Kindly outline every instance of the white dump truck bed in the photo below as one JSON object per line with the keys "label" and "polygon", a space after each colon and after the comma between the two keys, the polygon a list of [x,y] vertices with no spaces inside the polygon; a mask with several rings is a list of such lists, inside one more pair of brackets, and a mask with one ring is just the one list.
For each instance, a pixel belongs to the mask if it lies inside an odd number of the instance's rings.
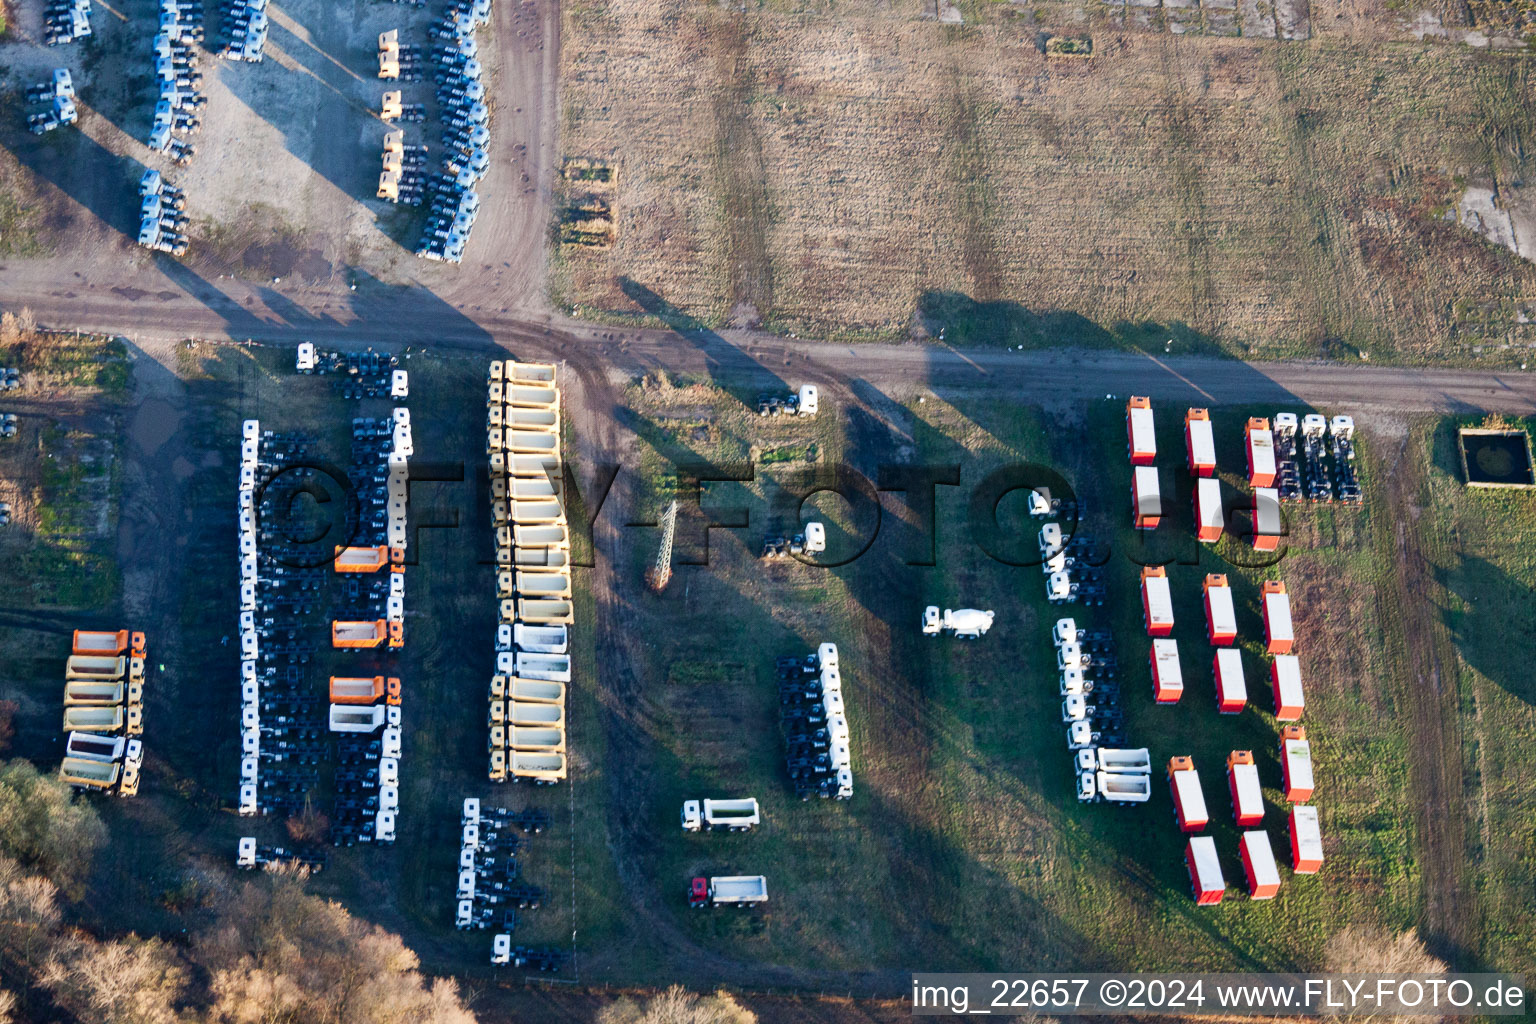
{"label": "white dump truck bed", "polygon": [[565,696],[564,684],[550,681],[512,678],[508,687],[507,699],[516,702],[563,704]]}
{"label": "white dump truck bed", "polygon": [[767,895],[766,876],[715,876],[710,879],[710,894],[715,903],[753,903],[766,901]]}
{"label": "white dump truck bed", "polygon": [[63,724],[64,731],[115,732],[123,728],[124,720],[123,708],[119,706],[109,707],[68,707],[64,709]]}
{"label": "white dump truck bed", "polygon": [[760,823],[760,811],[758,803],[754,797],[741,799],[704,799],[703,804],[703,814],[705,822],[711,827],[732,828],[751,828]]}
{"label": "white dump truck bed", "polygon": [[569,682],[571,677],[571,658],[565,655],[530,653],[518,652],[515,657],[516,673],[520,678],[539,679],[558,682]]}
{"label": "white dump truck bed", "polygon": [[568,647],[568,629],[564,626],[536,626],[519,622],[513,625],[513,642],[519,650],[528,652],[554,654],[566,654]]}
{"label": "white dump truck bed", "polygon": [[1106,800],[1112,802],[1140,803],[1150,800],[1152,787],[1150,774],[1134,774],[1100,771],[1097,775],[1097,787],[1101,796]]}
{"label": "white dump truck bed", "polygon": [[1151,766],[1149,750],[1145,748],[1126,749],[1108,748],[1099,748],[1097,752],[1097,762],[1098,770],[1103,772],[1129,774],[1150,774]]}

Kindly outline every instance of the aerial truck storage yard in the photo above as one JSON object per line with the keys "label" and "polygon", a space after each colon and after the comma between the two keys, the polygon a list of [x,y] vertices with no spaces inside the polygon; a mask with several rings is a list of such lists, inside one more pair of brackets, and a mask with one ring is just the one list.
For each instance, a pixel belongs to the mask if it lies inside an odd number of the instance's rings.
{"label": "aerial truck storage yard", "polygon": [[321,0],[4,0],[0,29],[0,307],[0,904],[0,1021],[869,1023],[920,1016],[1521,1017],[1536,959],[1530,840],[1536,833],[1536,693],[1526,661],[1536,610],[1536,374],[1536,36],[1521,4],[1332,10],[1301,0],[1262,4],[857,5],[839,9],[472,0],[336,4]]}

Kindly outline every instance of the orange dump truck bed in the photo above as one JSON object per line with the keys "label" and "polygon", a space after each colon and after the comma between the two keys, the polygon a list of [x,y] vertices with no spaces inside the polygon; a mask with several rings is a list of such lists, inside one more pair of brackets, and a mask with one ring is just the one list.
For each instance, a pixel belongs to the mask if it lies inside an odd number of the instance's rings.
{"label": "orange dump truck bed", "polygon": [[345,547],[337,546],[333,569],[339,573],[374,573],[390,563],[390,550],[388,546],[368,547]]}
{"label": "orange dump truck bed", "polygon": [[367,677],[341,677],[331,676],[330,681],[330,702],[336,704],[370,705],[376,703],[385,695],[385,682],[383,676]]}
{"label": "orange dump truck bed", "polygon": [[145,633],[139,632],[131,632],[127,630],[112,631],[91,631],[77,630],[73,632],[72,654],[83,656],[98,656],[115,657],[131,651],[134,657],[143,657],[146,645]]}
{"label": "orange dump truck bed", "polygon": [[388,628],[386,620],[367,621],[356,621],[334,620],[332,628],[333,648],[374,648],[382,645],[389,636]]}

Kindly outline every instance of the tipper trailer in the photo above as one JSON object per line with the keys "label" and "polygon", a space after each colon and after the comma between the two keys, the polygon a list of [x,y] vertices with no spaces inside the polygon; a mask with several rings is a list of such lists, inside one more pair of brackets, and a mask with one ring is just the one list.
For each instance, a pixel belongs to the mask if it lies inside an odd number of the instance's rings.
{"label": "tipper trailer", "polygon": [[1227,761],[1227,774],[1235,821],[1238,826],[1245,827],[1258,825],[1262,822],[1264,811],[1263,793],[1257,766],[1251,751],[1231,751]]}
{"label": "tipper trailer", "polygon": [[1214,646],[1225,646],[1234,643],[1237,634],[1236,615],[1232,592],[1226,575],[1213,573],[1206,576],[1202,586],[1208,640]]}
{"label": "tipper trailer", "polygon": [[66,659],[66,680],[116,680],[125,678],[129,672],[129,659],[121,656],[91,656],[73,655]]}
{"label": "tipper trailer", "polygon": [[1305,702],[1298,657],[1291,654],[1274,655],[1271,667],[1271,678],[1276,720],[1283,722],[1295,721],[1301,718],[1305,708]]}
{"label": "tipper trailer", "polygon": [[1259,417],[1249,418],[1245,431],[1245,446],[1249,486],[1254,487],[1272,487],[1276,476],[1276,463],[1274,439],[1269,420]]}
{"label": "tipper trailer", "polygon": [[1305,729],[1301,726],[1295,724],[1282,726],[1280,746],[1283,788],[1285,799],[1292,803],[1304,803],[1310,799],[1314,790],[1314,779],[1310,747]]}
{"label": "tipper trailer", "polygon": [[1213,662],[1213,667],[1219,712],[1223,714],[1236,714],[1243,710],[1247,702],[1247,694],[1245,677],[1240,649],[1236,647],[1217,648]]}
{"label": "tipper trailer", "polygon": [[1283,518],[1280,506],[1280,493],[1278,489],[1270,487],[1254,488],[1254,508],[1251,515],[1252,525],[1251,543],[1254,550],[1263,551],[1274,551],[1278,549],[1284,531]]}
{"label": "tipper trailer", "polygon": [[1185,418],[1185,440],[1187,463],[1190,473],[1198,477],[1210,477],[1215,475],[1217,466],[1214,436],[1209,410],[1200,408],[1189,408]]}
{"label": "tipper trailer", "polygon": [[1225,883],[1214,839],[1208,836],[1194,836],[1186,843],[1185,860],[1191,882],[1193,894],[1197,905],[1212,905],[1220,903],[1225,891]]}
{"label": "tipper trailer", "polygon": [[509,774],[515,779],[529,779],[537,783],[554,783],[566,778],[566,761],[564,753],[545,752],[508,751],[507,756],[507,766]]}
{"label": "tipper trailer", "polygon": [[1139,466],[1152,464],[1156,457],[1156,444],[1153,415],[1150,398],[1142,396],[1130,396],[1126,408],[1127,414],[1128,453],[1131,464]]}
{"label": "tipper trailer", "polygon": [[1317,807],[1310,805],[1293,805],[1289,815],[1289,825],[1293,871],[1297,874],[1313,874],[1319,871],[1323,862],[1323,849]]}
{"label": "tipper trailer", "polygon": [[696,877],[692,879],[689,891],[689,903],[691,907],[722,906],[752,907],[766,902],[768,898],[766,876],[752,876],[728,876]]}
{"label": "tipper trailer", "polygon": [[1272,655],[1287,654],[1291,653],[1294,641],[1294,636],[1289,597],[1283,581],[1271,580],[1263,583],[1261,592],[1262,612],[1267,652]]}
{"label": "tipper trailer", "polygon": [[120,680],[101,681],[74,680],[66,682],[64,690],[64,704],[65,708],[80,707],[109,707],[124,704],[125,686]]}
{"label": "tipper trailer", "polygon": [[1196,484],[1194,499],[1197,539],[1202,543],[1214,543],[1220,540],[1225,524],[1225,515],[1222,502],[1220,482],[1215,478],[1198,478]]}
{"label": "tipper trailer", "polygon": [[65,753],[66,757],[110,763],[121,759],[124,751],[125,741],[123,737],[111,735],[101,735],[88,732],[74,731],[67,734]]}
{"label": "tipper trailer", "polygon": [[1155,701],[1160,704],[1176,703],[1181,699],[1184,687],[1180,660],[1176,640],[1164,637],[1152,640],[1150,659]]}
{"label": "tipper trailer", "polygon": [[737,832],[749,831],[760,823],[760,808],[755,798],[717,799],[690,800],[683,803],[681,818],[682,828],[687,831],[715,830]]}
{"label": "tipper trailer", "polygon": [[1174,806],[1175,816],[1181,830],[1185,832],[1199,832],[1208,824],[1208,815],[1198,775],[1191,757],[1177,756],[1170,759],[1166,770]]}
{"label": "tipper trailer", "polygon": [[1256,900],[1266,900],[1274,898],[1280,885],[1280,877],[1268,834],[1264,830],[1244,831],[1240,837],[1239,851],[1245,874],[1250,898]]}
{"label": "tipper trailer", "polygon": [[1160,479],[1156,467],[1150,466],[1133,466],[1131,495],[1132,499],[1133,526],[1137,529],[1152,530],[1159,526],[1163,512]]}
{"label": "tipper trailer", "polygon": [[1144,624],[1147,634],[1153,637],[1166,637],[1171,634],[1174,624],[1174,616],[1170,585],[1166,569],[1161,566],[1147,566],[1142,569],[1140,585]]}

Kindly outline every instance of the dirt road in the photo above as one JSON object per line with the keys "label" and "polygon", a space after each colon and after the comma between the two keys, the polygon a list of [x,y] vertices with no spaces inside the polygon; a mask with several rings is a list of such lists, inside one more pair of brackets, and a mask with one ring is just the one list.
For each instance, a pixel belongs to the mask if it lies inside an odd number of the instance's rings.
{"label": "dirt road", "polygon": [[1470,414],[1487,411],[1524,415],[1536,413],[1536,374],[1514,371],[1397,368],[1320,362],[1256,363],[1111,351],[1011,351],[996,348],[964,350],[932,345],[837,345],[779,339],[750,331],[614,330],[528,310],[536,295],[535,270],[524,264],[523,276],[506,278],[502,291],[476,295],[477,302],[450,302],[422,289],[396,289],[365,283],[357,291],[295,288],[292,292],[230,280],[188,279],[184,269],[170,260],[138,269],[127,267],[111,282],[89,282],[61,263],[35,260],[0,266],[5,308],[31,307],[46,326],[122,333],[153,354],[189,337],[295,344],[303,339],[329,345],[427,344],[540,353],[622,376],[664,370],[744,383],[802,376],[864,381],[880,390],[927,386],[942,394],[995,394],[1045,404],[1133,393],[1210,405],[1244,402],[1300,403],[1333,409]]}

